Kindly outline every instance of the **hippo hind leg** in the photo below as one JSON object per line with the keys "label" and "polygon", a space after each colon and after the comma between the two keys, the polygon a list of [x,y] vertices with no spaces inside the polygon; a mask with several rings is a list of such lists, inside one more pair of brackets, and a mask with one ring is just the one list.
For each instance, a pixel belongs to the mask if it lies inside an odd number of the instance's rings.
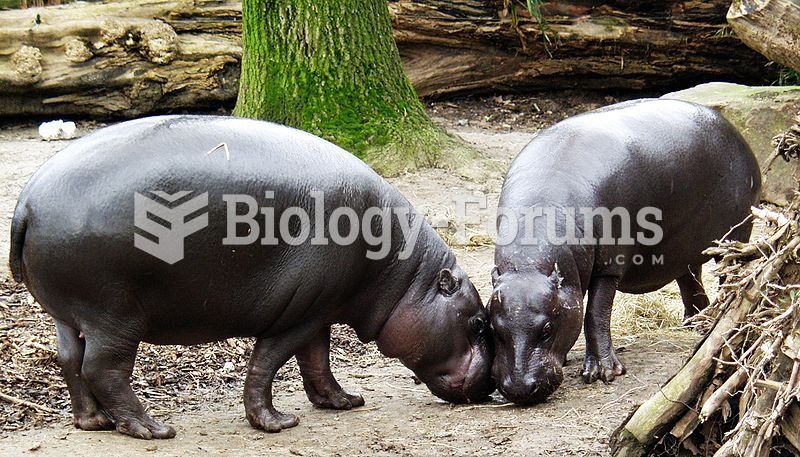
{"label": "hippo hind leg", "polygon": [[709,304],[709,300],[704,289],[702,281],[702,265],[697,265],[693,266],[689,266],[689,272],[676,280],[679,287],[684,307],[684,321],[690,318],[707,307]]}
{"label": "hippo hind leg", "polygon": [[330,327],[326,327],[319,331],[312,341],[295,354],[303,379],[304,386],[307,396],[311,403],[320,408],[347,410],[364,405],[364,398],[360,395],[353,395],[346,392],[338,383],[331,372],[329,356],[330,352]]}
{"label": "hippo hind leg", "polygon": [[86,339],[86,345],[82,367],[82,375],[101,406],[111,417],[115,424],[117,431],[123,434],[142,439],[162,439],[173,438],[176,433],[174,428],[160,424],[147,415],[142,405],[136,397],[130,385],[130,378],[132,373],[139,342],[110,336],[102,332],[97,332],[90,329],[84,331]]}
{"label": "hippo hind leg", "polygon": [[58,361],[70,395],[75,427],[84,430],[105,430],[114,429],[114,424],[103,412],[81,372],[84,357],[85,343],[81,337],[79,331],[60,321],[56,321],[56,330],[58,345]]}
{"label": "hippo hind leg", "polygon": [[586,341],[586,351],[582,375],[584,382],[592,383],[599,379],[606,383],[612,382],[616,377],[625,374],[626,369],[616,354],[611,339],[610,330],[611,310],[619,279],[615,277],[596,277],[591,279],[589,290],[589,295],[584,325],[584,334]]}

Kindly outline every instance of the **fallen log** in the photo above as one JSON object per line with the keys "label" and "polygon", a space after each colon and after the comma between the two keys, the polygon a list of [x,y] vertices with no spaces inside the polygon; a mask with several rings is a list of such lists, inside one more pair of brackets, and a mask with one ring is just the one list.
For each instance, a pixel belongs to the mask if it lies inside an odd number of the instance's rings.
{"label": "fallen log", "polygon": [[800,72],[800,0],[735,0],[731,6],[727,15],[728,21],[738,37],[751,48],[759,52],[771,60]]}
{"label": "fallen log", "polygon": [[614,89],[637,90],[692,86],[701,82],[738,80],[750,84],[775,80],[764,66],[767,62],[732,36],[723,17],[729,5],[727,1],[606,2],[548,1],[541,10],[544,15],[548,40],[543,39],[540,23],[523,8],[516,7],[516,14],[503,14],[502,2],[487,2],[479,0],[390,1],[394,16],[395,35],[404,65],[418,93],[423,96],[438,96],[474,92],[574,89]]}
{"label": "fallen log", "polygon": [[30,115],[85,115],[99,117],[133,117],[153,112],[185,108],[209,108],[233,102],[238,91],[239,62],[241,58],[241,8],[237,2],[200,1],[196,7],[189,1],[149,1],[135,2],[88,3],[0,12],[0,116],[15,117]]}
{"label": "fallen log", "polygon": [[[402,0],[390,2],[396,40],[408,74],[420,97],[534,89],[653,89],[663,87],[686,87],[702,81],[721,80],[763,84],[772,78],[765,59],[726,32],[725,14],[728,0],[649,2],[610,2],[595,7],[578,0],[547,3],[543,10],[546,20],[544,41],[542,26],[520,3],[476,0]],[[241,5],[235,0],[124,0],[107,3],[86,3],[0,12],[0,117],[76,115],[99,117],[131,117],[153,112],[231,106],[237,94],[240,57]]]}

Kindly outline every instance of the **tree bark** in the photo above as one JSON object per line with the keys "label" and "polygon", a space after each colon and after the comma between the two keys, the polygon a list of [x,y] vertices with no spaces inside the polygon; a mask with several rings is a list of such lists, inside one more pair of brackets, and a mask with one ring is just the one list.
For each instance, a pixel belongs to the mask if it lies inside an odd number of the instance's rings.
{"label": "tree bark", "polygon": [[[501,0],[402,0],[389,2],[394,35],[407,73],[419,96],[448,96],[456,94],[537,89],[652,89],[689,86],[702,81],[719,80],[756,84],[772,82],[771,70],[764,67],[766,59],[731,36],[724,20],[729,0],[648,2],[613,1],[593,6],[591,2],[575,0],[548,3],[544,11],[551,44],[545,45],[539,24],[519,5],[514,16],[506,13]],[[96,117],[132,117],[154,112],[232,105],[239,87],[239,64],[241,57],[241,6],[236,0],[123,0],[106,4],[90,3],[0,12],[0,117],[85,115]]]}
{"label": "tree bark", "polygon": [[800,0],[735,0],[729,9],[727,17],[732,28],[743,42],[753,49],[759,52],[771,60],[800,72]]}

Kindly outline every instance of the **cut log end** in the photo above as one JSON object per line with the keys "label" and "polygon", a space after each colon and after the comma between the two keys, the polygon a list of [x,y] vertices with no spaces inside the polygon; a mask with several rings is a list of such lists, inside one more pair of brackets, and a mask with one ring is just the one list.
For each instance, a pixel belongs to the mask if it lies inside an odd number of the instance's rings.
{"label": "cut log end", "polygon": [[23,45],[18,51],[14,53],[11,60],[14,66],[16,78],[16,83],[20,85],[28,85],[37,82],[41,79],[42,69],[41,61],[42,59],[42,54],[39,48],[31,46]]}

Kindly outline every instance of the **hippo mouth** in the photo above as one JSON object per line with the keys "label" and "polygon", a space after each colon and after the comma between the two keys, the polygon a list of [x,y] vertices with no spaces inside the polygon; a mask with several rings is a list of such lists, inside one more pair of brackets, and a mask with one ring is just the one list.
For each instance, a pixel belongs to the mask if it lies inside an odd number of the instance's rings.
{"label": "hippo mouth", "polygon": [[436,376],[432,382],[426,383],[431,391],[437,396],[451,403],[467,403],[478,402],[487,398],[490,393],[495,389],[486,363],[486,359],[476,345],[472,345],[468,355],[456,370],[450,373]]}
{"label": "hippo mouth", "polygon": [[503,386],[498,386],[498,390],[504,398],[520,406],[526,406],[545,402],[548,398],[557,389],[558,384],[554,385],[549,383],[545,381],[535,383],[533,386],[523,388],[523,392],[516,388],[510,389]]}

